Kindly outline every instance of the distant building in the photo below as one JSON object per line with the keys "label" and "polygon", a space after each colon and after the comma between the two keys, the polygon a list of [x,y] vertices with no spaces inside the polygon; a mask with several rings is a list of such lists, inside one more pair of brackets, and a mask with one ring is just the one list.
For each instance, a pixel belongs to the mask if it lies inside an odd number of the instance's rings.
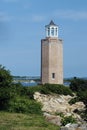
{"label": "distant building", "polygon": [[53,84],[63,84],[63,45],[62,40],[58,38],[58,27],[55,23],[54,25],[54,22],[52,21],[49,23],[50,24],[45,26],[46,32],[46,38],[41,40],[41,80],[42,84],[48,83]]}

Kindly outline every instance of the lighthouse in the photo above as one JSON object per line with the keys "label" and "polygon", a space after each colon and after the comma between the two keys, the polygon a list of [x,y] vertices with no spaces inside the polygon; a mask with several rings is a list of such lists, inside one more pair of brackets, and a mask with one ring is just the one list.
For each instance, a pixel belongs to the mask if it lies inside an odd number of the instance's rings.
{"label": "lighthouse", "polygon": [[58,26],[51,20],[49,24],[45,26],[45,31],[46,35],[45,39],[42,39],[41,42],[41,80],[42,84],[48,83],[51,84],[63,84],[63,43],[62,39],[59,38],[58,33]]}

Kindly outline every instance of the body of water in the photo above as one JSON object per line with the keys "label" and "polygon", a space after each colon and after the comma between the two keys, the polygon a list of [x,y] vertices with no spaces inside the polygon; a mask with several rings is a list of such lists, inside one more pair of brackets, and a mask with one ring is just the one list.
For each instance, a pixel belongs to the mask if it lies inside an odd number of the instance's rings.
{"label": "body of water", "polygon": [[[39,84],[36,82],[22,82],[20,83],[24,86],[37,86]],[[64,86],[69,86],[70,84],[70,82],[64,82]]]}
{"label": "body of water", "polygon": [[37,83],[35,82],[29,83],[31,82],[22,82],[20,83],[24,86],[37,86]]}

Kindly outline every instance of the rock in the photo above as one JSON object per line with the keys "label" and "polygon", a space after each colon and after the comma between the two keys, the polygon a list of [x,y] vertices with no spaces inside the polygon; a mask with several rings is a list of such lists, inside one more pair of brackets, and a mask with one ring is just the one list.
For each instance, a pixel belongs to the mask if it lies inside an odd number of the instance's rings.
{"label": "rock", "polygon": [[65,125],[65,127],[69,128],[69,127],[73,128],[77,128],[78,126],[78,124],[74,124],[68,123],[70,124]]}
{"label": "rock", "polygon": [[[53,114],[58,113],[63,113],[64,116],[69,116],[73,115],[73,117],[77,119],[78,122],[81,122],[82,119],[81,119],[80,115],[79,115],[74,112],[76,109],[79,110],[84,110],[85,106],[83,102],[78,102],[72,105],[71,106],[68,102],[74,97],[72,97],[68,95],[67,96],[63,95],[54,95],[56,96],[42,94],[38,92],[35,92],[34,97],[34,99],[38,101],[39,102],[41,102],[43,107],[42,106],[42,111],[48,113],[50,113],[51,114],[50,119],[46,118],[52,122],[57,122],[57,120],[60,120],[59,117],[54,115],[53,117]],[[58,124],[60,124],[59,122]]]}
{"label": "rock", "polygon": [[79,127],[81,130],[87,130],[87,123],[85,123],[83,124]]}
{"label": "rock", "polygon": [[59,126],[61,125],[61,117],[59,116],[51,115],[47,113],[44,113],[44,117],[45,116],[47,121]]}
{"label": "rock", "polygon": [[75,104],[71,105],[72,112],[73,110],[74,112],[75,108],[78,110],[82,110],[83,108],[83,111],[85,106],[83,102],[76,102]]}
{"label": "rock", "polygon": [[67,124],[66,126],[62,127],[61,126],[61,130],[87,130],[87,124],[83,124],[80,126],[77,124]]}
{"label": "rock", "polygon": [[67,114],[70,115],[70,113],[73,114],[73,112],[75,109],[82,110],[84,109],[85,105],[84,106],[83,102],[78,102],[75,104],[71,105],[68,103],[70,99],[74,98],[68,95],[68,96],[61,95],[55,96],[49,95],[41,94],[38,92],[37,91],[34,95],[34,99],[37,100],[37,101],[42,103],[43,105],[43,106],[42,110],[48,112],[53,112],[51,113],[55,112],[53,113],[58,112],[63,112],[66,116]]}

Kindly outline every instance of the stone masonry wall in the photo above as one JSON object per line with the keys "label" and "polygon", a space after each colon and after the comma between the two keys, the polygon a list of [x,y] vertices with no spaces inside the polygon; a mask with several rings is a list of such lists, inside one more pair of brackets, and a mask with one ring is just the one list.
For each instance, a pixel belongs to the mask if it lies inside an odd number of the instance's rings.
{"label": "stone masonry wall", "polygon": [[[48,39],[43,39],[41,45],[41,70],[42,84],[47,83],[59,84],[63,84],[63,49],[62,40],[56,38],[52,39],[54,38],[46,38]],[[55,78],[53,79],[52,77],[52,73],[55,73]]]}

